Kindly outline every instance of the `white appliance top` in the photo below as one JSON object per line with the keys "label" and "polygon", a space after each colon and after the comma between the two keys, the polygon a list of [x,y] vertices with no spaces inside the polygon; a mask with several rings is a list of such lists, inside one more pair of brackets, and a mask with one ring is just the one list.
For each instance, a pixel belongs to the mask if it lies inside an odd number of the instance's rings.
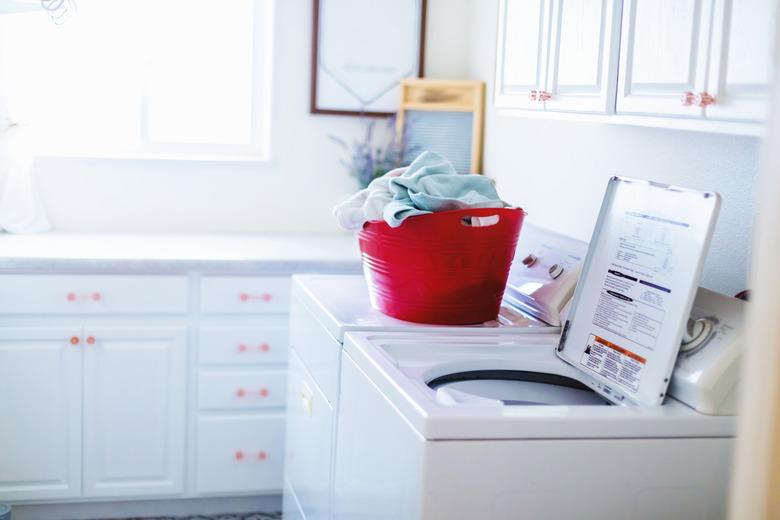
{"label": "white appliance top", "polygon": [[[514,335],[487,333],[465,336],[435,334],[350,332],[345,336],[345,354],[356,363],[423,437],[430,440],[467,439],[663,438],[668,437],[729,437],[735,434],[735,417],[704,415],[670,397],[663,406],[639,405],[635,406],[609,405],[605,399],[599,404],[561,405],[507,405],[490,398],[461,400],[460,392],[433,390],[428,383],[448,374],[499,369],[511,371],[522,371],[581,381],[584,377],[580,371],[558,359],[555,354],[555,336],[530,334]],[[563,400],[573,399],[567,394]]]}
{"label": "white appliance top", "polygon": [[523,225],[507,287],[504,304],[497,319],[483,324],[461,326],[429,325],[403,321],[387,316],[372,308],[363,276],[309,275],[294,276],[293,298],[302,302],[316,314],[318,319],[338,341],[342,341],[345,331],[356,330],[390,331],[397,330],[479,333],[487,329],[505,333],[531,332],[560,333],[560,313],[572,295],[587,248],[586,243],[528,224]]}
{"label": "white appliance top", "polygon": [[427,331],[471,334],[492,330],[502,333],[518,333],[526,330],[557,335],[560,331],[560,327],[551,327],[541,321],[520,313],[506,305],[502,306],[498,319],[481,324],[456,326],[448,325],[430,325],[404,321],[385,315],[372,307],[369,300],[367,284],[363,275],[294,275],[293,280],[292,298],[296,302],[302,303],[314,313],[317,319],[333,337],[342,343],[346,332],[355,330],[386,331]]}
{"label": "white appliance top", "polygon": [[695,295],[720,204],[718,194],[686,189],[645,181],[614,177],[609,182],[594,232],[557,349],[558,356],[584,374],[579,378],[613,403],[630,402],[637,404],[657,405],[663,402]]}

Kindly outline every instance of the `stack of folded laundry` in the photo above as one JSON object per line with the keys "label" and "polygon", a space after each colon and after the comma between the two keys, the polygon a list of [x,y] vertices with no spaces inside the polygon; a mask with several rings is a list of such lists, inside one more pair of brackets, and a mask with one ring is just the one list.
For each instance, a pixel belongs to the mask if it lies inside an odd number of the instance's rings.
{"label": "stack of folded laundry", "polygon": [[[473,208],[501,208],[509,206],[500,199],[491,180],[480,174],[459,174],[448,160],[437,154],[425,151],[421,154],[407,167],[397,168],[371,182],[368,187],[358,192],[334,208],[334,213],[343,229],[360,230],[366,222],[383,220],[391,227],[399,227],[406,218],[437,212]],[[481,225],[477,221],[471,225]]]}

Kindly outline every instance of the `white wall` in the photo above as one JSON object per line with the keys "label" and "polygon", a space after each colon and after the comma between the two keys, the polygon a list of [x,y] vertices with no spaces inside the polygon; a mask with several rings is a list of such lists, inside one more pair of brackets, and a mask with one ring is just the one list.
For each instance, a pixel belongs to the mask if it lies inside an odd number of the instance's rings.
{"label": "white wall", "polygon": [[503,115],[492,107],[492,98],[498,0],[478,0],[474,2],[472,37],[471,74],[488,83],[485,146],[485,172],[496,179],[499,192],[506,200],[525,208],[529,214],[529,220],[585,240],[589,240],[608,178],[615,174],[719,192],[723,198],[722,208],[706,265],[702,284],[715,290],[732,294],[744,288],[755,207],[755,191],[761,143],[760,139],[635,127],[522,118]]}
{"label": "white wall", "polygon": [[[37,162],[38,184],[55,229],[68,231],[159,232],[212,232],[337,233],[338,229],[330,212],[336,202],[356,189],[357,185],[339,162],[344,154],[327,136],[334,134],[349,140],[363,133],[363,123],[356,118],[314,115],[309,114],[311,32],[312,0],[284,0],[276,2],[275,66],[273,136],[274,165],[186,162],[82,160],[44,158]],[[439,77],[463,77],[468,71],[471,0],[429,0],[426,60],[427,75]]]}

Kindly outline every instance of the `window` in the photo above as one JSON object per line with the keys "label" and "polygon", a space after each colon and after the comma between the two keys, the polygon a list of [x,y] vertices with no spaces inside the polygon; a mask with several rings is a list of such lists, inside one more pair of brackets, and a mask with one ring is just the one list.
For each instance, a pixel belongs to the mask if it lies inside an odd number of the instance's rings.
{"label": "window", "polygon": [[43,152],[72,155],[239,157],[267,158],[270,84],[272,0],[78,0],[78,14],[57,27],[43,11],[0,16],[0,81],[13,117],[33,125]]}

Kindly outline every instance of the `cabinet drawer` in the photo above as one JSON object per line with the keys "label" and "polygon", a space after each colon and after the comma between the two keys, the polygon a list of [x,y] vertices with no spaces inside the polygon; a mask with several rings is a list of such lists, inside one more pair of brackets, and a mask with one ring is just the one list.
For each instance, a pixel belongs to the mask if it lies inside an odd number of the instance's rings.
{"label": "cabinet drawer", "polygon": [[290,297],[290,278],[285,276],[279,277],[245,277],[207,276],[201,280],[201,312],[208,314],[238,314],[275,313],[288,312]]}
{"label": "cabinet drawer", "polygon": [[292,351],[290,355],[285,456],[285,478],[291,492],[285,496],[285,509],[288,497],[295,497],[305,519],[327,519],[330,506],[331,472],[334,448],[334,427],[335,415],[333,409],[319,391],[296,353]]}
{"label": "cabinet drawer", "polygon": [[223,409],[250,409],[276,407],[283,407],[285,403],[286,381],[286,370],[248,370],[224,372],[212,371],[201,371],[198,380],[198,391],[199,407],[204,410]]}
{"label": "cabinet drawer", "polygon": [[286,363],[288,350],[288,327],[280,324],[260,327],[222,326],[202,326],[199,335],[199,361],[203,364],[232,365],[275,363]]}
{"label": "cabinet drawer", "polygon": [[206,494],[280,491],[282,487],[283,464],[284,418],[281,414],[260,416],[237,416],[199,417],[197,429],[197,461],[196,488],[198,493]]}
{"label": "cabinet drawer", "polygon": [[188,282],[185,276],[78,275],[32,275],[0,275],[0,314],[74,314],[78,313],[95,314],[172,314],[186,313],[188,309]]}

